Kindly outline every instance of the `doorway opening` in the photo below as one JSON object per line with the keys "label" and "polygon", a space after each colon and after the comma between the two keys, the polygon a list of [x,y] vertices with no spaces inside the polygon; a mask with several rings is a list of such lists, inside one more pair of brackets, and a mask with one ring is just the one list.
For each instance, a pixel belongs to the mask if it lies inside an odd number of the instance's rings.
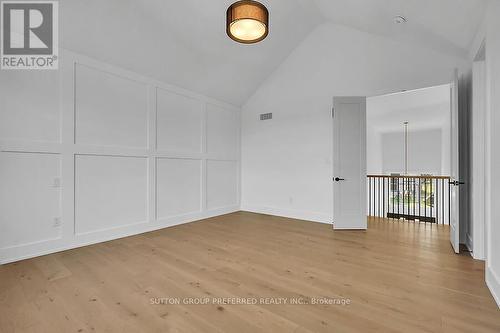
{"label": "doorway opening", "polygon": [[368,216],[380,218],[449,225],[451,213],[450,204],[452,200],[450,188],[454,181],[451,177],[452,157],[452,119],[451,115],[452,105],[451,84],[443,85],[367,98],[367,119],[366,123],[367,149],[367,210]]}

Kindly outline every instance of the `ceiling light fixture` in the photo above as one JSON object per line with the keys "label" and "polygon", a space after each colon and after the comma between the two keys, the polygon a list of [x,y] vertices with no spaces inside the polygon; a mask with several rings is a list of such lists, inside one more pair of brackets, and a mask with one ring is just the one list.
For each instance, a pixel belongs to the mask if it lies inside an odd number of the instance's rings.
{"label": "ceiling light fixture", "polygon": [[244,0],[233,3],[228,9],[227,14],[226,31],[229,37],[235,41],[246,44],[252,44],[261,41],[267,37],[269,29],[269,14],[267,8],[262,4],[256,1],[250,0]]}
{"label": "ceiling light fixture", "polygon": [[397,24],[403,24],[407,22],[407,21],[406,17],[399,15],[394,17],[394,22]]}

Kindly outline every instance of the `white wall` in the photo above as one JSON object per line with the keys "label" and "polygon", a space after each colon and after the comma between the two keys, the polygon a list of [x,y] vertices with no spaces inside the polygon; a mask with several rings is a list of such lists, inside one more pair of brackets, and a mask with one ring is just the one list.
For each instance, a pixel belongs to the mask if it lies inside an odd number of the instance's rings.
{"label": "white wall", "polygon": [[[441,175],[442,171],[441,158],[442,151],[442,147],[441,143],[442,137],[442,130],[439,128],[436,129],[418,130],[410,130],[408,133],[408,147],[409,155],[408,162],[409,174],[416,175],[424,174]],[[404,131],[397,132],[386,132],[381,134],[382,170],[382,174],[400,173],[404,173]]]}
{"label": "white wall", "polygon": [[436,175],[449,175],[450,169],[450,85],[432,87],[367,98],[367,146],[368,150],[367,165],[369,174],[379,174],[400,173],[404,172],[404,122],[408,122],[409,138],[409,173],[416,175],[424,173]]}
{"label": "white wall", "polygon": [[65,50],[62,56],[62,68],[58,71],[2,71],[0,77],[0,191],[0,264],[60,250],[157,229],[239,210],[240,110],[236,107],[117,68]]}
{"label": "white wall", "polygon": [[[485,41],[486,49],[485,63],[486,67],[486,94],[485,135],[485,161],[484,182],[485,186],[484,213],[486,232],[486,282],[500,308],[500,209],[500,179],[495,175],[500,166],[500,132],[496,129],[500,128],[500,22],[498,18],[500,14],[500,1],[490,1],[483,24],[479,30],[471,49],[471,59],[477,54],[483,41]],[[473,145],[473,154],[477,151]]]}
{"label": "white wall", "polygon": [[[384,173],[383,168],[383,164],[382,155],[383,151],[382,142],[382,133],[373,126],[370,126],[369,118],[367,120],[367,174],[374,175],[379,175]],[[367,100],[367,115],[369,111],[369,100]]]}
{"label": "white wall", "polygon": [[[454,67],[467,65],[464,60],[444,55],[425,49],[329,23],[325,23],[312,32],[256,92],[244,106],[242,113],[242,209],[251,211],[264,212],[329,223],[332,218],[332,132],[331,109],[333,96],[374,96],[407,89],[413,89],[448,83]],[[259,113],[273,112],[273,119],[269,121],[259,121]]]}
{"label": "white wall", "polygon": [[471,187],[471,227],[467,236],[467,243],[471,251],[474,258],[484,260],[486,255],[485,238],[485,189],[486,185],[485,172],[485,131],[486,125],[485,121],[486,107],[486,69],[485,65],[484,52],[481,52],[482,56],[473,64],[473,100],[471,132]]}

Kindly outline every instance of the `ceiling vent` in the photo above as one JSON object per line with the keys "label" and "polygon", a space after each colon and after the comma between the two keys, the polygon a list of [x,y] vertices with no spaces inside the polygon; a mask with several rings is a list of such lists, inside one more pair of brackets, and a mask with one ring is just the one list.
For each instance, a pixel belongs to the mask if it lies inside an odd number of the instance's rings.
{"label": "ceiling vent", "polygon": [[266,120],[271,120],[272,118],[272,113],[267,113],[263,114],[260,114],[260,119],[261,121]]}

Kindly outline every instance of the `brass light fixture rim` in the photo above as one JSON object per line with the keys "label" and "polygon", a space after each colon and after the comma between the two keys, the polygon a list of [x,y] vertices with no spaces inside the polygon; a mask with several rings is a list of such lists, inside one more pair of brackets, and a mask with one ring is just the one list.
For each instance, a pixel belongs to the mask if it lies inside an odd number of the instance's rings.
{"label": "brass light fixture rim", "polygon": [[[269,30],[269,12],[267,8],[261,3],[257,1],[251,0],[241,0],[236,2],[235,2],[228,7],[227,12],[226,31],[227,35],[233,40],[240,43],[247,44],[252,44],[257,43],[263,40],[268,36]],[[232,23],[236,22],[244,19],[248,19],[253,20],[259,22],[264,25],[265,29],[264,34],[260,37],[256,39],[250,40],[246,40],[240,39],[233,35],[230,30]],[[242,5],[250,5],[258,7],[264,12],[265,21],[264,22],[254,18],[255,17],[240,17],[237,19],[233,19],[232,14],[233,7],[234,8]]]}

